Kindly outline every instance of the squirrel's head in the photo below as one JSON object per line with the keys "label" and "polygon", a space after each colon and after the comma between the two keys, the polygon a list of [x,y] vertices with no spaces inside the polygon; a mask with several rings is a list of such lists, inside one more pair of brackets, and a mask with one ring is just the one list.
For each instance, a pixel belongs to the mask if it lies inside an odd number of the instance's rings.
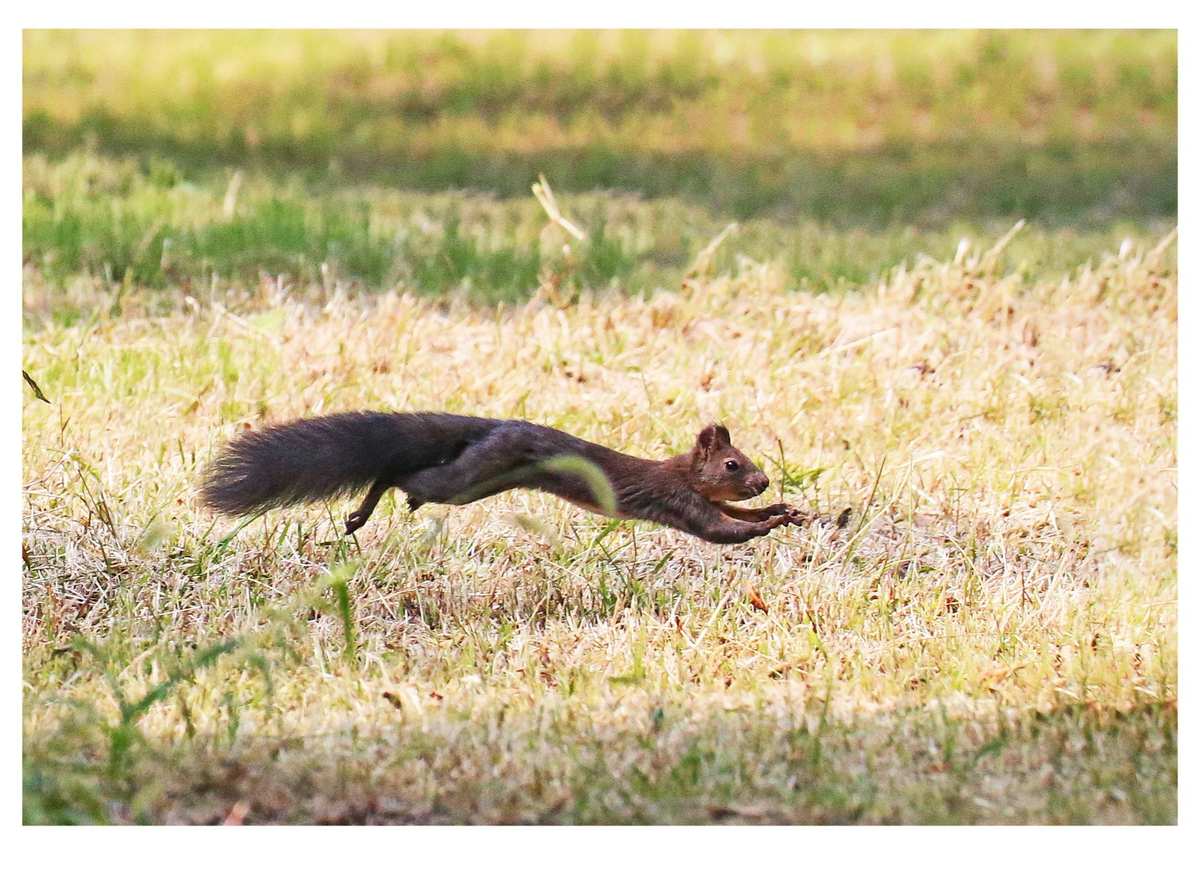
{"label": "squirrel's head", "polygon": [[729,431],[722,425],[710,424],[701,431],[691,452],[692,487],[706,498],[713,501],[738,501],[752,498],[762,493],[770,483],[766,475],[741,452],[732,445]]}

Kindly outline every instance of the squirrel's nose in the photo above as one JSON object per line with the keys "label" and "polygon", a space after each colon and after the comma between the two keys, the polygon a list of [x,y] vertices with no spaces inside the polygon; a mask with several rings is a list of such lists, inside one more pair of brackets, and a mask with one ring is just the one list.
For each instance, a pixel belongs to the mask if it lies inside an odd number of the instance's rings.
{"label": "squirrel's nose", "polygon": [[758,493],[761,494],[769,485],[769,480],[767,476],[760,472],[754,479],[753,484]]}

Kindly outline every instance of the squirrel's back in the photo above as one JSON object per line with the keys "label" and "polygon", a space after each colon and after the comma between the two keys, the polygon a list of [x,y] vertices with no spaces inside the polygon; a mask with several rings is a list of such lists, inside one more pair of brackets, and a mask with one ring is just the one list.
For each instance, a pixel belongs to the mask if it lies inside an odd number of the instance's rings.
{"label": "squirrel's back", "polygon": [[232,515],[241,515],[360,490],[383,477],[394,477],[445,462],[502,423],[498,420],[429,412],[410,413],[348,412],[290,422],[238,435],[207,469],[201,491],[201,501],[212,509]]}

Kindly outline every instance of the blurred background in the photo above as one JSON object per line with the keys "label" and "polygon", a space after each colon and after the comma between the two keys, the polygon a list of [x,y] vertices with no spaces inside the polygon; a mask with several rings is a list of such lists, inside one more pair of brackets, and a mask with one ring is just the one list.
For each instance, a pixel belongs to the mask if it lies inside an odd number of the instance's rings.
{"label": "blurred background", "polygon": [[[1174,225],[1177,202],[1177,89],[1175,32],[1074,31],[572,32],[27,31],[24,38],[24,247],[27,310],[70,318],[74,308],[62,291],[81,281],[151,290],[255,282],[266,272],[303,284],[338,282],[370,290],[401,286],[426,294],[463,293],[483,301],[519,300],[534,292],[548,269],[565,270],[568,287],[641,291],[677,285],[699,251],[731,221],[740,222],[736,246],[721,247],[716,268],[735,273],[748,261],[777,263],[797,287],[820,290],[859,286],[922,251],[946,257],[962,235],[1000,234],[1021,217],[1032,227],[1007,250],[1011,270],[1065,269],[1128,235],[1153,237]],[[588,229],[588,243],[569,265],[554,263],[560,241],[546,238],[546,216],[529,192],[544,172],[568,214]]]}

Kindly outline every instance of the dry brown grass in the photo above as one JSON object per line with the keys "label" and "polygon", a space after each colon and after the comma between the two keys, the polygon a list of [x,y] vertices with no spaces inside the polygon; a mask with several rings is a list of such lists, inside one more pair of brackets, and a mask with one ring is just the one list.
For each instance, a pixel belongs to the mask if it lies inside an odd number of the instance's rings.
{"label": "dry brown grass", "polygon": [[[997,273],[982,247],[964,247],[952,262],[921,262],[854,296],[789,293],[774,268],[746,266],[738,277],[695,277],[678,293],[485,309],[394,294],[371,300],[264,286],[254,301],[188,302],[176,315],[40,328],[25,337],[25,365],[55,403],[25,405],[24,633],[27,818],[207,822],[234,812],[250,821],[1174,821],[1175,813],[1176,579],[1176,278],[1172,243],[1148,252],[1132,245],[1065,279],[1025,285]],[[721,418],[787,497],[819,514],[814,524],[740,547],[718,548],[648,524],[612,524],[537,494],[512,494],[459,509],[426,507],[413,517],[390,498],[353,543],[335,536],[343,505],[273,513],[239,530],[198,510],[194,490],[201,465],[242,424],[352,408],[443,409],[531,419],[651,457],[681,450],[701,423]],[[114,690],[130,700],[172,678],[158,698],[120,713]],[[233,649],[197,668],[195,650],[225,639]],[[348,579],[346,611],[326,599]]]}

